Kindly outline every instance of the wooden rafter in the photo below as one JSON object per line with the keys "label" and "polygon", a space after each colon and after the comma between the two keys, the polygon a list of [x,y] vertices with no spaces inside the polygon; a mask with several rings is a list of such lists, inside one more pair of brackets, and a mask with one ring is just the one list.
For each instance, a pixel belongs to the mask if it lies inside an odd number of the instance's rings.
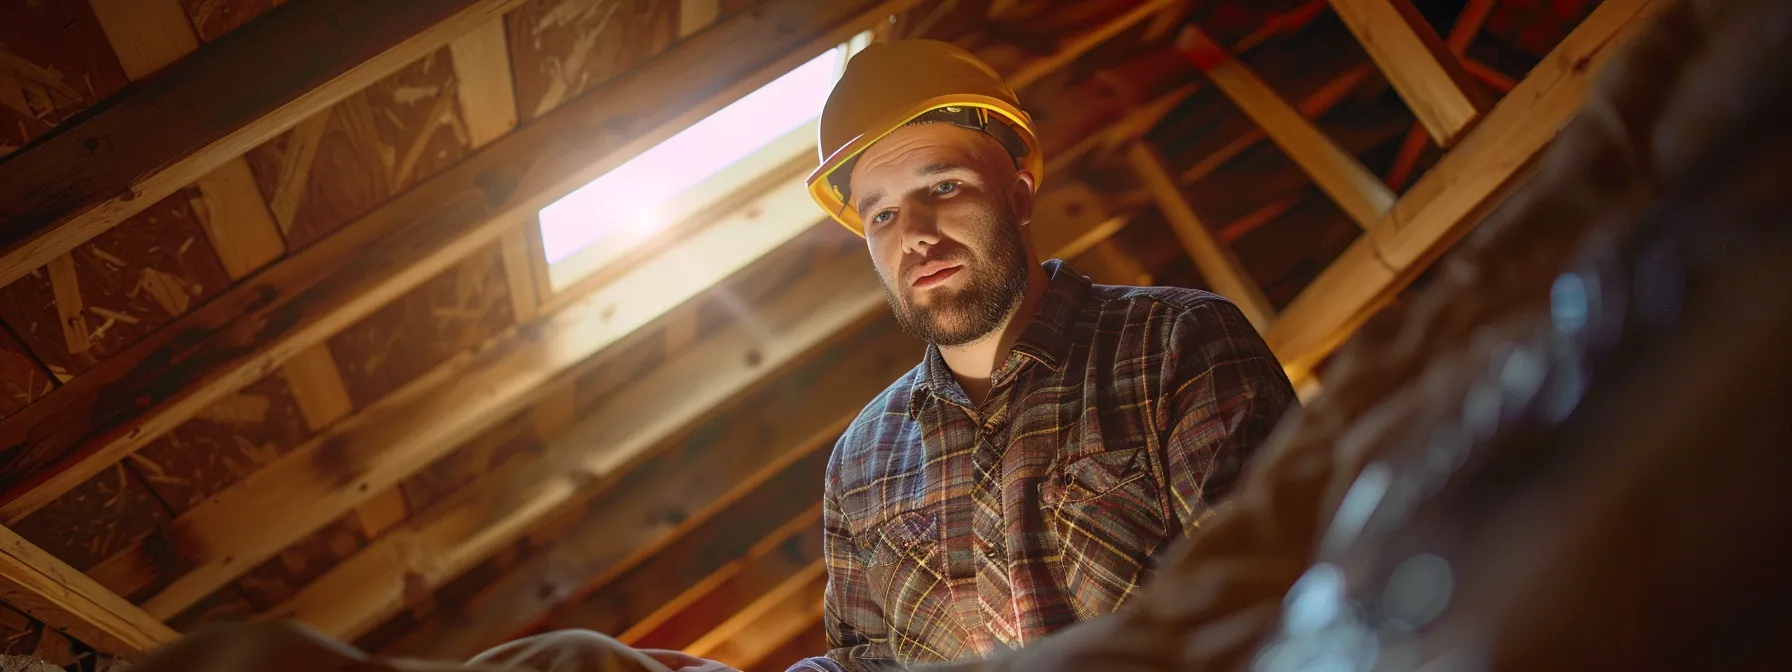
{"label": "wooden rafter", "polygon": [[178,633],[124,599],[100,586],[91,579],[0,525],[0,600],[99,650],[128,659],[134,659],[146,652],[177,639]]}
{"label": "wooden rafter", "polygon": [[827,582],[826,565],[817,561],[771,591],[685,649],[690,654],[716,660],[740,669],[753,669],[765,657],[786,641],[798,635],[805,629],[819,627],[823,609],[823,597]]}
{"label": "wooden rafter", "polygon": [[681,649],[716,628],[731,615],[740,612],[754,599],[773,589],[811,563],[822,559],[820,511],[818,507],[790,521],[737,559],[728,563],[634,623],[616,637],[621,641],[637,648]]}
{"label": "wooden rafter", "polygon": [[12,522],[48,502],[306,348],[314,346],[498,239],[514,217],[525,217],[638,152],[915,0],[864,0],[816,5],[798,0],[778,0],[710,27],[639,68],[621,75],[493,143],[452,168],[417,185],[348,226],[270,266],[0,423],[0,522]]}
{"label": "wooden rafter", "polygon": [[1268,329],[1276,314],[1274,307],[1230,248],[1219,241],[1209,226],[1201,221],[1155,150],[1142,142],[1132,145],[1127,154],[1135,171],[1153,197],[1182,245],[1212,289],[1238,306],[1250,322],[1261,331]]}
{"label": "wooden rafter", "polygon": [[[1467,49],[1481,29],[1485,20],[1493,8],[1495,0],[1471,0],[1460,13],[1445,41],[1449,52],[1461,62]],[[1405,184],[1427,143],[1426,129],[1422,123],[1415,123],[1404,140],[1389,170],[1386,180],[1390,187],[1397,190]],[[1503,94],[1511,88],[1509,84],[1499,91]]]}
{"label": "wooden rafter", "polygon": [[1322,132],[1296,108],[1285,101],[1266,83],[1196,26],[1190,23],[1179,39],[1179,46],[1219,89],[1243,111],[1355,221],[1367,229],[1393,206],[1395,197],[1391,190],[1359,161]]}
{"label": "wooden rafter", "polygon": [[[204,55],[177,61],[158,77],[143,82],[123,98],[0,164],[0,283],[7,284],[208,174],[307,117],[516,6],[524,0],[444,0],[440,2],[405,3],[376,0],[321,0],[286,4],[213,44]],[[102,0],[167,25],[167,14],[116,0]],[[157,49],[125,50],[129,54],[157,60],[175,51],[165,46]]]}
{"label": "wooden rafter", "polygon": [[1476,122],[1489,105],[1489,101],[1462,66],[1443,39],[1409,0],[1331,0],[1331,5],[1379,67],[1435,142],[1442,147],[1449,147]]}
{"label": "wooden rafter", "polygon": [[1404,287],[1444,249],[1471,229],[1518,179],[1582,103],[1598,68],[1626,38],[1666,3],[1659,0],[1606,0],[1546,57],[1468,136],[1410,189],[1394,209],[1354,243],[1289,305],[1266,336],[1284,365],[1310,368],[1343,342],[1352,331]]}

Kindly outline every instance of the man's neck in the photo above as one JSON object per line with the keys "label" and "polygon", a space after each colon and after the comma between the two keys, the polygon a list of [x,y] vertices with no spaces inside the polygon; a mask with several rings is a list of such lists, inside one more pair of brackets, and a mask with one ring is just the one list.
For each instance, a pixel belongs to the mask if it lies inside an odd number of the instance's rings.
{"label": "man's neck", "polygon": [[1035,263],[1029,270],[1027,291],[1021,303],[1002,325],[989,336],[969,344],[939,348],[942,358],[973,405],[980,405],[991,389],[993,373],[1007,358],[1013,346],[1031,323],[1046,293],[1048,283],[1042,267]]}

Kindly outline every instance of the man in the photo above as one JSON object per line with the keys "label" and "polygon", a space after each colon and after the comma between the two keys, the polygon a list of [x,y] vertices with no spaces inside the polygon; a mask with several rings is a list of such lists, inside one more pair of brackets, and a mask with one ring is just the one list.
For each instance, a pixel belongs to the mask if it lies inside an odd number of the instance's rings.
{"label": "man", "polygon": [[1113,610],[1128,598],[1154,564],[1156,553],[1192,527],[1229,488],[1243,463],[1296,398],[1276,359],[1237,308],[1213,294],[1187,289],[1095,286],[1057,259],[1041,263],[1029,230],[1044,161],[1029,118],[993,70],[962,50],[933,40],[873,44],[852,60],[825,105],[820,124],[822,163],[809,179],[812,196],[832,218],[864,238],[899,324],[929,343],[921,363],[886,389],[847,429],[831,456],[824,492],[825,553],[829,574],[824,616],[831,650],[792,669],[846,672],[986,656]]}

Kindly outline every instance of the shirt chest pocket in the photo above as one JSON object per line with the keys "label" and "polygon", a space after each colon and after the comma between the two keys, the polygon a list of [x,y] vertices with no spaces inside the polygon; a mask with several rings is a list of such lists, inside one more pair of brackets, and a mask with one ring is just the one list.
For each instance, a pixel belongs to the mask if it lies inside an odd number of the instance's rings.
{"label": "shirt chest pocket", "polygon": [[873,594],[882,608],[889,628],[903,636],[890,636],[890,645],[900,660],[922,660],[937,657],[936,651],[950,651],[964,642],[964,633],[951,612],[950,592],[944,576],[938,514],[934,512],[908,511],[894,516],[855,535],[854,543]]}
{"label": "shirt chest pocket", "polygon": [[1161,490],[1144,446],[1102,451],[1075,456],[1054,468],[1040,486],[1040,497],[1047,520],[1065,560],[1062,567],[1063,584],[1081,618],[1090,618],[1116,609],[1153,564],[1152,557],[1168,536]]}

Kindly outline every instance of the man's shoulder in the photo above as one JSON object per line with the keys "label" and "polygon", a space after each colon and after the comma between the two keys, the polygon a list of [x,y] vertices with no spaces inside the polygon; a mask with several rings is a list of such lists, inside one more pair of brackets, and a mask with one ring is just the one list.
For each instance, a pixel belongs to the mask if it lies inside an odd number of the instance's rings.
{"label": "man's shoulder", "polygon": [[1104,313],[1137,311],[1146,312],[1167,312],[1177,318],[1192,318],[1200,322],[1204,316],[1239,313],[1239,309],[1228,299],[1208,291],[1186,287],[1156,286],[1098,285],[1092,285],[1092,293],[1098,312]]}
{"label": "man's shoulder", "polygon": [[860,473],[870,465],[887,463],[880,456],[904,443],[905,437],[915,429],[914,423],[908,414],[916,382],[923,374],[923,364],[918,364],[890,384],[862,408],[858,415],[851,421],[837,441],[829,462],[830,481],[853,483],[865,475]]}

